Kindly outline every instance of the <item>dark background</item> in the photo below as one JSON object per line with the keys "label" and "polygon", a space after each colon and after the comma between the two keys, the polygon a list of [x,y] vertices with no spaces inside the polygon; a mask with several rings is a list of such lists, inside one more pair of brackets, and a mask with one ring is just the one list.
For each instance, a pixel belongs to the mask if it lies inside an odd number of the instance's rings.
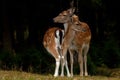
{"label": "dark background", "polygon": [[[18,70],[35,72],[42,73],[49,73],[54,71],[54,68],[55,64],[54,59],[44,48],[42,44],[42,40],[45,32],[48,28],[56,26],[63,28],[63,25],[54,23],[52,19],[56,16],[62,11],[67,9],[70,8],[70,4],[71,0],[2,0],[1,20],[0,31],[0,69],[11,70],[13,69]],[[88,55],[88,68],[90,73],[93,74],[97,74],[97,70],[96,72],[97,67],[119,68],[120,66],[120,36],[119,38],[120,26],[119,22],[120,20],[119,16],[119,11],[120,9],[118,0],[74,0],[74,5],[77,9],[75,13],[79,16],[80,20],[87,23],[88,24],[90,28],[92,33],[92,37],[90,49]],[[78,71],[78,67],[76,64],[75,66],[75,73],[80,72]]]}

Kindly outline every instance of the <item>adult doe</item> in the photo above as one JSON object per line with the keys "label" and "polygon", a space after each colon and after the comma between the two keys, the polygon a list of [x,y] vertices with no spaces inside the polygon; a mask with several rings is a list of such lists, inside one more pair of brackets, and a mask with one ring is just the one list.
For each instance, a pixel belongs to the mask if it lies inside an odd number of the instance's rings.
{"label": "adult doe", "polygon": [[[61,57],[60,52],[59,52],[61,48],[61,44],[63,39],[64,34],[64,30],[61,29],[57,27],[51,27],[53,28],[49,28],[46,32],[43,39],[43,44],[46,50],[55,58],[56,64],[54,75],[56,78],[59,74],[59,69]],[[70,74],[68,69],[67,60],[66,63],[67,75],[70,76]]]}

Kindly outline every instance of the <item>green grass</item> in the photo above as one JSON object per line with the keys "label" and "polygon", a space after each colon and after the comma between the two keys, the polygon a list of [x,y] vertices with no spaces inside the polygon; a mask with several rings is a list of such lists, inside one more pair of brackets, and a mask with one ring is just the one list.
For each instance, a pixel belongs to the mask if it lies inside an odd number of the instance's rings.
{"label": "green grass", "polygon": [[16,71],[5,71],[1,70],[0,73],[0,80],[120,80],[120,77],[114,77],[100,76],[93,76],[81,77],[78,75],[74,75],[74,77],[73,78],[63,77],[59,77],[55,78],[51,75],[46,75],[31,73]]}

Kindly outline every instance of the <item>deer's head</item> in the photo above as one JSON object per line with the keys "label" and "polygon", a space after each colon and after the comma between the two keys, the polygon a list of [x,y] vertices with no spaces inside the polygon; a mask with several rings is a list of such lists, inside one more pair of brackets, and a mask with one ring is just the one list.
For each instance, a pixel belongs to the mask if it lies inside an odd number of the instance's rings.
{"label": "deer's head", "polygon": [[72,23],[76,25],[79,25],[80,21],[78,16],[74,14],[72,17]]}
{"label": "deer's head", "polygon": [[75,10],[75,8],[70,8],[70,9],[63,11],[57,16],[54,18],[53,17],[54,22],[61,23],[66,23],[70,21],[71,20],[71,16],[74,14]]}

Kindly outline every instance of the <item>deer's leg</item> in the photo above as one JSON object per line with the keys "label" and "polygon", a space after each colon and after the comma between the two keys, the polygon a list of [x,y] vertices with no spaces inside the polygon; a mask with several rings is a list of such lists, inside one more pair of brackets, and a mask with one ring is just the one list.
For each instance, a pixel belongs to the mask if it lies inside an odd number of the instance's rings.
{"label": "deer's leg", "polygon": [[61,72],[61,76],[64,76],[64,65],[65,67],[67,72],[67,76],[70,77],[70,74],[67,61],[67,55],[63,57],[62,58],[62,65],[61,70],[62,70]]}
{"label": "deer's leg", "polygon": [[70,74],[67,61],[67,54],[65,57],[65,65],[67,73],[67,76],[70,77]]}
{"label": "deer's leg", "polygon": [[60,55],[57,59],[56,57],[56,65],[54,75],[54,77],[57,77],[59,72],[60,60]]}
{"label": "deer's leg", "polygon": [[55,47],[54,49],[48,50],[51,54],[51,56],[52,54],[55,59],[56,63],[54,74],[54,77],[57,77],[59,72],[60,60],[60,56],[57,49]]}
{"label": "deer's leg", "polygon": [[64,76],[64,67],[65,63],[64,56],[62,56],[61,61],[61,76]]}
{"label": "deer's leg", "polygon": [[82,54],[82,50],[81,48],[78,52],[78,60],[80,67],[80,76],[83,76],[83,58]]}
{"label": "deer's leg", "polygon": [[87,55],[89,48],[89,46],[86,46],[84,50],[84,62],[85,70],[85,74],[83,75],[88,76],[87,67]]}
{"label": "deer's leg", "polygon": [[61,64],[61,76],[64,76],[64,67],[66,63],[66,58],[64,58],[68,55],[66,55],[67,51],[67,48],[64,48],[60,51],[62,51],[62,55]]}
{"label": "deer's leg", "polygon": [[69,49],[70,57],[71,70],[71,77],[73,77],[73,61],[74,63],[73,54],[73,50]]}

